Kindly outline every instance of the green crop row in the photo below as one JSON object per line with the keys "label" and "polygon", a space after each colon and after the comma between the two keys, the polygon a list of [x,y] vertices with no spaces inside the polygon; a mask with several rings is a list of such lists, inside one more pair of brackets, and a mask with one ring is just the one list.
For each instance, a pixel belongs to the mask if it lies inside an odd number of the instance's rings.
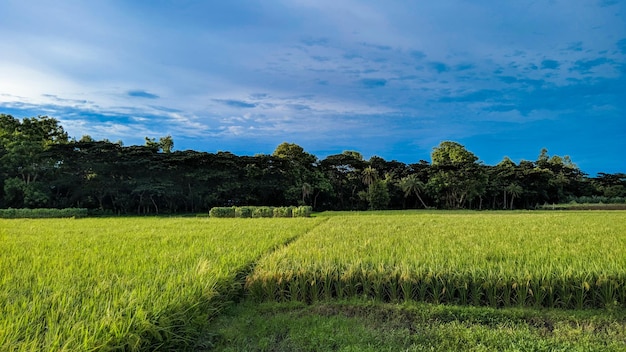
{"label": "green crop row", "polygon": [[278,218],[305,217],[309,217],[312,212],[312,207],[308,206],[275,207],[259,206],[243,206],[241,207],[233,206],[231,207],[215,207],[209,210],[210,217],[221,218],[269,218],[273,217]]}
{"label": "green crop row", "polygon": [[347,216],[331,217],[328,221],[289,246],[263,259],[248,278],[246,286],[256,299],[311,301],[339,297],[366,296],[385,301],[416,300],[439,303],[451,303],[495,306],[527,306],[573,308],[626,306],[626,212],[610,212],[551,213],[547,212],[517,213],[496,213],[422,214],[379,216]]}
{"label": "green crop row", "polygon": [[73,208],[55,209],[45,208],[35,209],[21,208],[19,209],[10,208],[6,209],[0,209],[0,218],[6,218],[10,219],[23,218],[79,218],[88,216],[88,210],[85,208]]}
{"label": "green crop row", "polygon": [[228,297],[220,298],[237,289],[240,277],[260,256],[311,229],[320,220],[306,219],[296,222],[283,219],[269,219],[218,221],[208,218],[92,218],[88,219],[0,219],[0,351],[193,350],[204,327]]}

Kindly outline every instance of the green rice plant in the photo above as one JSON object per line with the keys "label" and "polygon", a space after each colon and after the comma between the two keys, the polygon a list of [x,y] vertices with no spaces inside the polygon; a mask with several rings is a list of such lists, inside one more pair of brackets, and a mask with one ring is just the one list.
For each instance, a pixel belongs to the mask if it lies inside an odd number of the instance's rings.
{"label": "green rice plant", "polygon": [[[261,256],[311,229],[319,223],[319,219],[304,219],[296,222],[284,219],[142,218],[102,218],[98,219],[42,219],[0,220],[0,351],[176,350],[192,349],[210,318],[216,315],[227,301],[240,294],[240,277]],[[266,294],[275,294],[275,279],[263,286]]]}
{"label": "green rice plant", "polygon": [[457,303],[464,305],[469,304],[469,294],[470,280],[466,277],[457,273],[452,275],[452,279],[449,286],[448,291],[452,291],[452,293],[449,293],[446,300],[449,302],[459,301]]}
{"label": "green rice plant", "polygon": [[482,280],[478,279],[475,277],[471,277],[468,282],[470,294],[470,300],[471,304],[475,306],[479,306],[482,304],[483,300],[483,290],[481,289],[482,283],[481,285]]}
{"label": "green rice plant", "polygon": [[403,266],[400,269],[399,283],[400,291],[400,295],[399,300],[412,300],[415,296],[416,279],[409,269]]}
{"label": "green rice plant", "polygon": [[401,273],[399,267],[394,267],[393,271],[387,275],[383,287],[387,289],[387,292],[385,292],[385,300],[393,302],[399,302],[402,296],[401,293],[401,286],[400,288],[401,282],[400,277]]}
{"label": "green rice plant", "polygon": [[424,274],[423,272],[422,275],[419,275],[416,280],[417,280],[417,294],[418,292],[417,299],[420,301],[429,301],[429,289],[433,280],[432,273]]}
{"label": "green rice plant", "polygon": [[334,296],[333,292],[334,282],[338,281],[338,277],[335,275],[335,271],[330,267],[326,267],[323,271],[320,276],[321,282],[322,296],[326,299],[330,299]]}
{"label": "green rice plant", "polygon": [[607,275],[600,275],[597,279],[595,284],[596,288],[597,302],[603,307],[613,307],[618,305],[618,300],[617,302],[619,287],[624,284],[619,282],[614,278]]}
{"label": "green rice plant", "polygon": [[512,285],[512,289],[514,293],[514,298],[516,305],[520,307],[524,307],[528,305],[528,300],[530,289],[531,291],[530,284],[530,277],[523,277],[519,279],[515,279]]}

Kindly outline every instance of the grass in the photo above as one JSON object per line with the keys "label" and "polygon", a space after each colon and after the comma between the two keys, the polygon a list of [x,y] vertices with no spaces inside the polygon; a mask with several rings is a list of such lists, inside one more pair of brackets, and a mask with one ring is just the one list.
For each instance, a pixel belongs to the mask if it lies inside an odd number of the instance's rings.
{"label": "grass", "polygon": [[233,307],[213,322],[210,343],[214,351],[431,351],[626,351],[626,312],[599,310],[571,311],[544,309],[540,310],[515,308],[497,309],[485,307],[452,306],[413,302],[394,304],[358,299],[333,301],[322,301],[309,305],[297,302],[278,303],[274,302],[257,303],[249,302]]}
{"label": "grass", "polygon": [[215,316],[231,293],[240,288],[240,277],[262,255],[306,232],[320,221],[313,219],[249,219],[245,221],[232,221],[217,219],[168,218],[109,218],[105,219],[0,220],[0,334],[0,350],[7,351],[171,350],[201,348],[200,336],[210,317]]}

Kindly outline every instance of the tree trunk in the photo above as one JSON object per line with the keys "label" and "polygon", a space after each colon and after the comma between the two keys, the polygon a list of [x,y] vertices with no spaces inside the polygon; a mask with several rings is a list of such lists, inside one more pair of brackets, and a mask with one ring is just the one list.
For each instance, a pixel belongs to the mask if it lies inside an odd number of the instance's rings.
{"label": "tree trunk", "polygon": [[191,185],[192,184],[188,183],[189,195],[191,199],[191,212],[195,212],[194,205],[194,197],[192,191]]}
{"label": "tree trunk", "polygon": [[317,199],[319,195],[321,192],[322,191],[318,191],[314,197],[312,208],[315,209],[316,209]]}
{"label": "tree trunk", "polygon": [[159,210],[157,204],[154,199],[152,195],[150,195],[150,199],[155,208],[155,213],[158,214],[159,212]]}
{"label": "tree trunk", "polygon": [[428,208],[427,207],[425,203],[421,197],[419,193],[420,192],[416,192],[416,194],[422,205],[423,205],[424,209]]}

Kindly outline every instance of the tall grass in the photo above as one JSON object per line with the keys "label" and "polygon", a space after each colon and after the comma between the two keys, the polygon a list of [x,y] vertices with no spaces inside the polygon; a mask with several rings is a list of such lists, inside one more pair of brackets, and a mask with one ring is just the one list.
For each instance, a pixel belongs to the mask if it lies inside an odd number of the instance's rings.
{"label": "tall grass", "polygon": [[330,217],[328,221],[289,246],[263,259],[248,278],[247,287],[257,299],[313,301],[333,297],[367,296],[386,301],[413,300],[495,306],[524,306],[578,308],[626,305],[626,212],[595,212],[566,213],[543,212],[439,213],[400,213],[386,216],[348,215]]}
{"label": "tall grass", "polygon": [[0,220],[0,351],[78,351],[101,350],[169,350],[194,349],[203,328],[219,308],[224,295],[237,287],[236,277],[266,252],[311,229],[320,220],[310,219],[256,219],[249,221],[219,219],[109,218],[97,219]]}

